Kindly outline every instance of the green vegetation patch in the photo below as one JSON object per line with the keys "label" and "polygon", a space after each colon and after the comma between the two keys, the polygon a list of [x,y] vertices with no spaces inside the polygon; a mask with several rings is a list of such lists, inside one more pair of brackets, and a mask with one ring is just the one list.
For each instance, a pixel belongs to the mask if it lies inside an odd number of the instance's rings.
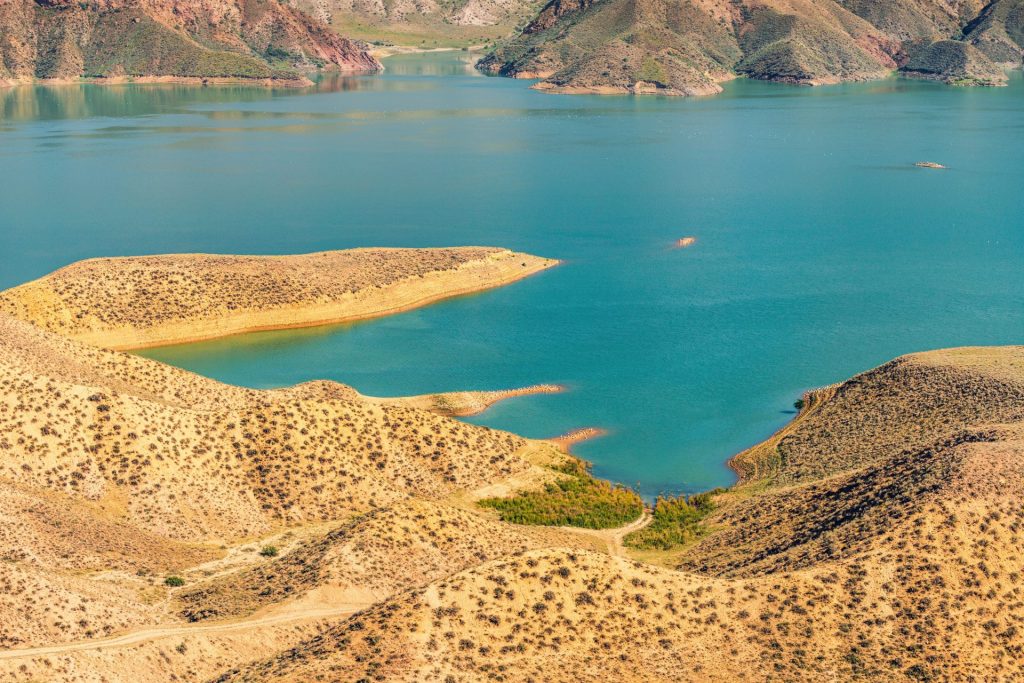
{"label": "green vegetation patch", "polygon": [[658,497],[652,513],[652,522],[644,528],[628,535],[622,540],[625,546],[635,549],[654,549],[667,550],[693,542],[706,534],[707,529],[703,522],[707,515],[715,509],[714,496],[725,491],[723,488],[684,497],[670,498]]}
{"label": "green vegetation patch", "polygon": [[640,80],[665,85],[669,83],[669,78],[664,68],[659,62],[649,55],[645,55],[642,61],[641,67],[638,76]]}
{"label": "green vegetation patch", "polygon": [[584,464],[578,460],[555,469],[568,476],[547,484],[542,490],[521,492],[510,498],[490,498],[479,501],[480,506],[497,510],[502,521],[519,524],[550,526],[570,526],[596,529],[615,528],[636,520],[643,512],[643,502],[637,494],[628,488],[592,477]]}

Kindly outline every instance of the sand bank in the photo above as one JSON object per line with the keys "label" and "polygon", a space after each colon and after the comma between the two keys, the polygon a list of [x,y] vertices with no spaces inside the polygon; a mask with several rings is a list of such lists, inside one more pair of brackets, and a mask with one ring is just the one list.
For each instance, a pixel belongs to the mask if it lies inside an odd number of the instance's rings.
{"label": "sand bank", "polygon": [[96,346],[124,350],[193,342],[249,332],[328,325],[390,315],[445,299],[505,285],[557,265],[559,261],[496,248],[470,247],[447,249],[359,249],[292,256],[228,256],[196,254],[97,259],[78,262],[35,281],[0,293],[0,310],[61,335]]}
{"label": "sand bank", "polygon": [[462,417],[480,414],[499,401],[521,396],[560,393],[566,390],[564,386],[551,384],[542,384],[517,389],[490,391],[469,391],[429,394],[407,397],[363,397],[368,401],[384,405],[395,405],[426,410],[442,415],[454,417]]}
{"label": "sand bank", "polygon": [[549,442],[554,444],[562,450],[568,453],[572,445],[604,436],[608,434],[607,430],[593,427],[588,427],[575,430],[554,438],[548,439]]}

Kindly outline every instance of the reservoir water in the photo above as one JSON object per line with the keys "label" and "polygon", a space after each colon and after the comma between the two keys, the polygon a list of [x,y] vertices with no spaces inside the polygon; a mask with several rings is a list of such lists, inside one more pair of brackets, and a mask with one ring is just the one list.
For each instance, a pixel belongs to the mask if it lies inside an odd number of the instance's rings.
{"label": "reservoir water", "polygon": [[[1024,343],[1024,88],[1018,73],[1006,89],[966,89],[895,79],[814,89],[736,80],[718,97],[695,99],[557,96],[531,91],[527,82],[481,77],[469,67],[471,55],[455,52],[391,58],[385,75],[326,79],[310,90],[88,85],[0,89],[0,287],[12,286],[84,257],[170,252],[293,253],[361,246],[497,245],[566,260],[566,265],[511,286],[362,324],[254,335],[148,351],[144,354],[231,383],[270,388],[318,378],[341,380],[370,395],[392,395],[563,382],[569,392],[510,400],[471,420],[539,438],[593,425],[611,433],[577,448],[599,475],[638,487],[642,493],[691,492],[732,482],[724,460],[784,424],[802,390],[837,381],[904,353],[946,346]],[[693,235],[698,241],[687,249],[670,249],[676,238]],[[948,170],[916,169],[916,161],[940,161]]]}

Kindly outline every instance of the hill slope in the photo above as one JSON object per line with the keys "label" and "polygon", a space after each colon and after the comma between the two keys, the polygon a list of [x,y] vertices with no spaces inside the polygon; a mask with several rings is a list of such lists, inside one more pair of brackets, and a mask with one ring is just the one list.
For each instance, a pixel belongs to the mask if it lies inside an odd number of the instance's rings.
{"label": "hill slope", "polygon": [[[510,525],[473,503],[485,496],[539,487],[568,463],[551,445],[451,420],[436,399],[379,402],[340,384],[320,382],[267,392],[229,386],[141,358],[95,347],[0,312],[0,647],[40,648],[0,652],[0,676],[7,680],[425,681],[654,681],[1015,680],[1024,676],[1024,571],[1024,347],[954,349],[906,356],[810,395],[794,423],[732,461],[743,481],[732,490],[716,493],[700,534],[660,558],[661,566],[634,562],[605,546],[608,538],[641,527],[646,516],[610,533]],[[135,338],[151,319],[207,322],[230,317],[235,296],[224,283],[256,271],[271,274],[277,286],[262,288],[299,307],[317,299],[288,278],[294,267],[312,287],[309,260],[284,261],[288,268],[250,268],[247,261],[168,260],[91,262],[7,295],[9,309],[72,337],[102,332],[110,346]],[[435,272],[438,253],[410,252],[381,269],[377,251],[347,254],[373,290],[409,275],[409,258]],[[127,632],[120,642],[95,639]]]}
{"label": "hill slope", "polygon": [[298,69],[325,67],[350,71],[379,70],[380,64],[356,44],[339,36],[297,9],[276,0],[190,0],[182,3],[163,0],[97,0],[83,3],[69,0],[5,0],[0,7],[0,83],[29,82],[36,79],[72,79],[80,77],[163,77],[185,79],[270,79],[278,81],[307,82]]}
{"label": "hill slope", "polygon": [[[441,416],[445,410],[417,397],[407,402],[437,411],[405,406],[403,399],[370,399],[339,383],[317,382],[269,392],[227,385],[139,357],[93,347],[0,312],[0,498],[3,529],[0,533],[0,647],[18,647],[104,637],[128,629],[187,621],[197,613],[183,606],[198,603],[210,619],[209,600],[172,600],[174,585],[163,586],[163,575],[182,574],[189,583],[226,576],[232,598],[221,601],[216,582],[198,594],[217,596],[216,615],[293,598],[291,586],[280,594],[263,592],[265,575],[253,568],[252,539],[297,537],[295,558],[331,558],[331,546],[373,544],[362,563],[337,571],[357,595],[386,594],[417,583],[416,576],[445,576],[444,566],[467,567],[486,553],[503,554],[535,545],[551,534],[509,531],[491,521],[485,529],[475,516],[429,502],[493,485],[505,478],[543,481],[552,474],[536,464],[564,458],[553,447]],[[177,257],[86,263],[63,272],[56,290],[46,288],[47,278],[5,300],[21,312],[41,312],[39,322],[73,333],[101,330],[113,346],[132,339],[151,320],[182,322],[213,301],[213,310],[232,310],[224,301],[260,302],[255,289],[240,288],[238,279],[257,271],[236,266],[250,261],[208,258]],[[430,277],[460,258],[474,265],[456,279],[464,286],[494,286],[503,270],[488,268],[496,253],[500,266],[510,252],[479,250],[377,252],[366,250],[276,261],[255,284],[300,311],[311,300],[303,286],[319,285],[310,268],[330,266],[335,288],[375,291],[379,302],[394,293],[389,285],[416,277],[419,295],[433,291]],[[388,538],[397,523],[416,526],[422,556],[417,561],[406,542]],[[137,297],[103,297],[140,284],[163,280],[174,306],[152,285]],[[473,533],[438,536],[419,523],[430,517],[442,531],[475,525]],[[168,272],[168,263],[192,277],[190,290]],[[349,531],[324,536],[324,521]],[[260,592],[247,593],[247,574],[260,583]],[[331,592],[329,583],[317,580],[305,588]],[[404,560],[407,571],[397,577],[387,573]],[[517,254],[516,275],[527,257]],[[432,536],[445,545],[424,546]]]}
{"label": "hill slope", "polygon": [[498,75],[542,79],[536,88],[564,92],[706,95],[721,91],[720,83],[737,75],[789,83],[821,84],[883,77],[906,65],[905,75],[938,79],[962,85],[1000,85],[1006,82],[1001,65],[1021,66],[1021,15],[1019,2],[994,3],[984,7],[976,1],[913,0],[908,2],[836,2],[832,0],[702,0],[693,3],[676,0],[551,0],[520,35],[500,45],[479,63],[481,70]]}
{"label": "hill slope", "polygon": [[[629,681],[846,680],[1015,680],[1023,675],[1024,580],[1018,561],[1024,546],[1024,347],[961,349],[908,356],[842,384],[807,411],[782,441],[793,455],[761,469],[772,476],[719,496],[719,509],[708,521],[711,532],[680,555],[677,571],[578,550],[542,549],[486,563],[381,603],[269,659],[224,673],[217,681],[291,681],[376,679],[400,681],[439,680]],[[764,448],[746,459],[771,454]]]}
{"label": "hill slope", "polygon": [[541,0],[394,0],[386,2],[382,0],[298,0],[296,5],[342,34],[378,43],[431,47],[477,45],[493,39],[506,37],[512,34],[533,16],[542,4]]}

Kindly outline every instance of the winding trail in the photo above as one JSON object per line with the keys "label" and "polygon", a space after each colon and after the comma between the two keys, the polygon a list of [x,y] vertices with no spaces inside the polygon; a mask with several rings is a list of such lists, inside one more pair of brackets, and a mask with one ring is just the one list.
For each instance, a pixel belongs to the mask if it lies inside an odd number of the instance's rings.
{"label": "winding trail", "polygon": [[333,617],[348,617],[370,605],[359,604],[331,608],[309,609],[283,612],[245,620],[207,625],[187,625],[150,628],[108,638],[76,642],[57,645],[24,648],[0,651],[0,660],[5,660],[67,654],[73,652],[124,647],[170,637],[190,636],[200,634],[220,634],[286,624],[293,622],[308,621]]}
{"label": "winding trail", "polygon": [[625,557],[626,553],[622,541],[625,536],[648,526],[653,520],[651,515],[646,509],[639,518],[628,524],[620,527],[609,529],[588,529],[576,527],[558,527],[563,530],[579,534],[595,537],[604,541],[607,547],[608,554],[614,557]]}

